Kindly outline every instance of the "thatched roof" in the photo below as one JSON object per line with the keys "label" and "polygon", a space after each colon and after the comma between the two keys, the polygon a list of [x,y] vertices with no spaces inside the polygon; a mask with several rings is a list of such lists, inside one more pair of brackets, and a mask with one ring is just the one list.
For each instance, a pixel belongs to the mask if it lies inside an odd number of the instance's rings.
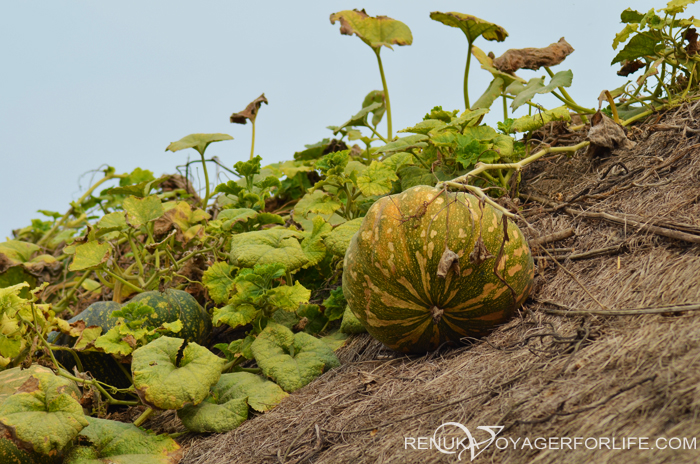
{"label": "thatched roof", "polygon": [[[593,158],[582,151],[572,157],[554,155],[533,165],[525,173],[523,191],[550,205],[528,199],[521,228],[531,239],[574,228],[575,236],[545,245],[551,256],[536,247],[539,286],[518,317],[486,338],[460,348],[446,348],[419,358],[396,355],[365,335],[356,337],[340,352],[343,365],[290,396],[273,411],[250,420],[228,434],[189,438],[184,463],[420,463],[457,462],[457,458],[432,450],[404,450],[404,437],[430,436],[445,421],[460,422],[475,434],[478,426],[502,425],[505,438],[568,437],[617,437],[619,448],[621,437],[649,437],[651,448],[657,437],[700,438],[700,313],[678,309],[700,309],[700,246],[693,238],[700,240],[700,153],[695,106],[686,105],[653,124],[627,132],[637,147]],[[699,451],[662,449],[590,450],[580,445],[577,450],[498,449],[492,444],[473,462],[636,462],[697,462]],[[545,143],[573,144],[583,136],[555,126],[544,132]],[[621,309],[667,306],[662,313],[621,316],[598,315]],[[597,312],[586,316],[553,314],[570,310]],[[668,237],[680,232],[682,240]],[[461,460],[469,463],[468,451]]]}

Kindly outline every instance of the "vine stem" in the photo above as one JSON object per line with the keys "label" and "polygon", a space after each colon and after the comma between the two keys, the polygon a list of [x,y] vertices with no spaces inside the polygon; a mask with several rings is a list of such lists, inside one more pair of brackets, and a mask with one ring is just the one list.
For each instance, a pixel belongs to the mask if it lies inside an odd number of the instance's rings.
{"label": "vine stem", "polygon": [[250,160],[252,160],[254,156],[255,135],[255,118],[253,118],[252,120],[251,118],[252,128],[252,134],[251,147]]}
{"label": "vine stem", "polygon": [[136,426],[139,427],[155,412],[153,408],[149,407],[132,423]]}
{"label": "vine stem", "polygon": [[[74,204],[77,206],[81,205],[89,196],[91,196],[95,189],[104,183],[115,178],[123,178],[127,176],[123,174],[106,174],[104,178],[101,179],[91,186],[79,200]],[[41,239],[37,243],[37,245],[42,246],[53,234],[75,211],[75,206],[71,206],[71,207],[58,222],[55,222],[51,229],[43,235]]]}
{"label": "vine stem", "polygon": [[210,197],[210,189],[208,172],[207,170],[205,157],[203,152],[200,153],[200,154],[203,167],[203,171],[205,179],[205,197],[202,204],[203,204],[204,209],[206,209],[208,201]]}
{"label": "vine stem", "polygon": [[387,140],[392,140],[392,117],[390,101],[385,75],[382,62],[380,55],[380,48],[375,48],[374,51],[377,58],[380,73],[383,87],[385,101],[386,105],[387,121],[388,135]]}
{"label": "vine stem", "polygon": [[464,89],[464,93],[465,109],[469,111],[470,107],[468,92],[468,78],[470,66],[471,57],[472,53],[472,46],[473,42],[469,41],[468,46],[468,51],[466,64],[465,68],[463,88]]}
{"label": "vine stem", "polygon": [[516,172],[520,170],[525,166],[535,161],[548,153],[558,153],[575,152],[580,149],[589,145],[590,141],[583,141],[578,144],[567,147],[547,147],[530,156],[515,163],[494,164],[478,163],[473,170],[464,175],[448,181],[441,182],[436,185],[436,189],[441,189],[447,186],[463,190],[467,190],[474,194],[510,218],[514,218],[514,215],[500,205],[496,203],[487,196],[482,189],[468,184],[469,180],[474,177],[489,170],[493,170],[512,169]]}

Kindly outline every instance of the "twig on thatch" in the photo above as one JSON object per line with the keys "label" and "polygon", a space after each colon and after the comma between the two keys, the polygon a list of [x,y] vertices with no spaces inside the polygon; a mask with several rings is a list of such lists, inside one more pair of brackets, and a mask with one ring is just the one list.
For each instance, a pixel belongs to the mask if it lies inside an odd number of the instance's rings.
{"label": "twig on thatch", "polygon": [[569,228],[564,230],[556,232],[552,234],[530,240],[529,242],[531,246],[539,246],[548,243],[563,240],[570,237],[575,234],[575,230],[573,228]]}
{"label": "twig on thatch", "polygon": [[537,424],[546,422],[557,416],[569,416],[589,411],[604,405],[610,401],[623,393],[633,389],[647,382],[654,381],[658,375],[654,373],[654,375],[647,377],[622,388],[605,398],[589,406],[566,412],[561,411],[568,399],[561,402],[556,411],[543,418],[526,421],[524,420],[516,420],[511,424],[502,430],[501,433],[504,433],[516,425],[525,424]]}
{"label": "twig on thatch", "polygon": [[538,302],[565,308],[564,310],[544,309],[542,311],[549,314],[573,317],[594,315],[607,316],[628,316],[648,314],[655,314],[674,313],[690,311],[700,311],[700,303],[694,303],[666,306],[617,310],[608,310],[604,311],[592,310],[577,310],[553,301],[544,300]]}
{"label": "twig on thatch", "polygon": [[284,455],[280,455],[281,448],[278,451],[278,458],[281,464],[285,464],[287,456],[288,456],[292,448],[301,437],[303,435],[316,424],[312,421],[308,426],[301,431],[294,439],[287,448]]}
{"label": "twig on thatch", "polygon": [[[602,219],[608,222],[623,225],[636,227],[641,231],[649,232],[666,237],[693,243],[700,243],[700,235],[683,232],[670,228],[652,225],[655,221],[651,219],[643,223],[631,218],[627,214],[624,218],[601,212],[593,212],[577,210],[566,207],[562,210],[575,217],[583,217],[593,219]],[[520,194],[522,198],[553,206],[556,210],[561,206],[548,199],[535,195]],[[677,225],[690,230],[697,229],[691,225],[679,224]],[[670,227],[672,223],[665,223]]]}
{"label": "twig on thatch", "polygon": [[609,308],[601,303],[588,289],[578,278],[577,276],[567,269],[555,258],[544,248],[542,250],[565,272],[585,291],[587,295],[593,299],[603,310],[607,311]]}

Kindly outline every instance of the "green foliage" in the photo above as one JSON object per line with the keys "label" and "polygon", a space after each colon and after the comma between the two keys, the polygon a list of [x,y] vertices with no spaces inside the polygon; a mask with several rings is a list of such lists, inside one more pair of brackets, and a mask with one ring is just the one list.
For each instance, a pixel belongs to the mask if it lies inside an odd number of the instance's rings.
{"label": "green foliage", "polygon": [[133,352],[132,370],[134,386],[145,404],[160,409],[179,409],[188,404],[199,404],[208,394],[209,388],[219,380],[224,361],[205,348],[195,343],[188,343],[181,352],[185,340],[168,337],[162,337]]}
{"label": "green foliage", "polygon": [[326,370],[340,365],[333,351],[326,345],[316,338],[303,332],[295,334],[285,327],[275,323],[269,323],[265,330],[254,341],[251,348],[257,362],[264,374],[272,379],[287,392],[292,392],[304,386]]}
{"label": "green foliage", "polygon": [[86,462],[107,462],[119,464],[161,463],[172,464],[179,462],[181,455],[180,446],[171,438],[166,435],[157,435],[142,430],[132,424],[123,423],[110,420],[88,417],[86,421],[90,424],[79,432],[80,445],[73,448],[65,459],[64,464],[80,464]]}
{"label": "green foliage", "polygon": [[84,415],[80,403],[67,391],[72,385],[72,381],[57,376],[52,373],[36,372],[27,380],[17,392],[4,400],[0,405],[0,426],[13,430],[13,439],[17,441],[17,445],[29,444],[35,452],[44,455],[50,455],[55,454],[69,444],[88,423]]}

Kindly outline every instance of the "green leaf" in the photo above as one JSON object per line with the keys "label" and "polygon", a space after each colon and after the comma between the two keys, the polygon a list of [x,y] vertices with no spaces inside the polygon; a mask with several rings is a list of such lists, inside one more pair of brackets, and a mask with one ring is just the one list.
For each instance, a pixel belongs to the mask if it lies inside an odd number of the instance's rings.
{"label": "green leaf", "polygon": [[437,119],[427,119],[420,122],[414,126],[399,131],[397,132],[404,133],[413,133],[427,135],[430,131],[444,127],[447,123],[441,120]]}
{"label": "green leaf", "polygon": [[213,312],[212,322],[217,327],[224,323],[234,328],[248,324],[254,320],[258,316],[259,312],[257,308],[250,304],[230,304],[220,308],[215,308]]}
{"label": "green leaf", "polygon": [[631,34],[637,31],[638,27],[638,24],[626,24],[622,31],[617,33],[613,41],[612,48],[615,49],[622,43],[626,42]]}
{"label": "green leaf", "polygon": [[170,176],[163,176],[154,180],[144,181],[137,184],[109,188],[100,192],[100,196],[103,197],[107,195],[130,195],[140,198],[148,196],[151,190],[158,187],[159,185],[167,180]]}
{"label": "green leaf", "polygon": [[401,187],[403,191],[418,185],[427,185],[432,186],[436,184],[437,180],[434,174],[422,167],[418,166],[403,166],[397,173],[401,181]]}
{"label": "green leaf", "polygon": [[291,273],[307,264],[308,258],[297,240],[303,237],[303,233],[287,229],[275,228],[234,235],[231,240],[231,259],[233,264],[242,267],[252,267],[259,264],[281,263]]}
{"label": "green leaf", "polygon": [[177,362],[178,354],[185,340],[163,336],[134,351],[132,364],[133,382],[136,389],[143,402],[159,409],[179,409],[188,404],[199,404],[208,394],[209,390],[219,379],[225,360],[218,357],[205,348],[195,343],[188,343],[182,352],[182,358]]}
{"label": "green leaf", "polygon": [[[106,353],[114,355],[118,357],[125,357],[132,353],[136,345],[136,340],[146,335],[148,329],[137,329],[135,335],[127,334],[122,333],[123,325],[118,325],[108,330],[105,334],[98,337],[95,341],[94,346]],[[131,336],[132,343],[130,343],[125,340],[128,335]]]}
{"label": "green leaf", "polygon": [[310,335],[302,332],[294,334],[289,329],[276,323],[270,322],[260,335],[256,338],[251,347],[256,360],[265,375],[271,378],[287,392],[293,392],[309,383],[326,370],[341,365],[331,349],[321,341]]}
{"label": "green leaf", "polygon": [[245,191],[245,188],[238,184],[236,181],[231,180],[227,182],[220,184],[215,188],[214,193],[222,193],[227,195],[238,196],[241,192]]}
{"label": "green leaf", "polygon": [[202,276],[202,284],[207,288],[210,297],[215,303],[220,304],[228,301],[230,292],[234,289],[234,276],[238,268],[225,262],[216,262],[205,271]]}
{"label": "green leaf", "polygon": [[325,221],[320,215],[313,218],[313,228],[311,232],[307,233],[301,244],[302,249],[309,261],[302,267],[306,268],[317,264],[322,261],[326,254],[326,247],[323,241],[324,237],[330,233],[333,227]]}
{"label": "green leaf", "polygon": [[130,174],[123,178],[119,179],[119,185],[123,187],[135,184],[145,183],[150,182],[156,180],[152,171],[148,170],[144,170],[138,167],[137,166]]}
{"label": "green leaf", "polygon": [[632,61],[645,56],[657,56],[656,48],[661,42],[661,34],[657,31],[650,31],[643,34],[637,34],[632,37],[626,45],[614,58],[611,63],[611,65],[625,60]]}
{"label": "green leaf", "polygon": [[346,35],[356,34],[361,40],[374,49],[378,49],[383,46],[393,50],[392,45],[411,45],[413,39],[410,29],[404,23],[385,16],[370,17],[364,10],[346,10],[332,14],[330,17],[331,24],[335,24],[336,20],[341,22],[340,33]]}
{"label": "green leaf", "polygon": [[245,372],[236,372],[228,374],[223,374],[218,384],[225,389],[237,389],[243,392],[248,398],[248,404],[255,410],[259,412],[266,412],[272,409],[289,395],[282,390],[278,385],[265,379],[261,376]]}
{"label": "green leaf", "polygon": [[448,123],[459,113],[459,110],[454,110],[450,112],[443,110],[442,106],[436,106],[431,109],[431,111],[424,116],[424,120],[435,119]]}
{"label": "green leaf", "polygon": [[672,0],[668,2],[666,7],[661,10],[665,12],[669,15],[675,15],[679,13],[684,12],[687,6],[695,3],[698,0]]}
{"label": "green leaf", "polygon": [[372,125],[377,126],[381,121],[386,111],[386,107],[385,103],[384,92],[381,90],[375,90],[368,93],[365,97],[363,101],[362,108],[366,108],[375,103],[379,103],[381,106],[371,111],[373,115],[372,120]]}
{"label": "green leaf", "polygon": [[324,238],[324,243],[329,251],[335,255],[342,257],[344,256],[352,238],[360,228],[363,220],[363,218],[357,218],[350,221],[346,222],[335,228]]}
{"label": "green leaf", "polygon": [[337,127],[334,131],[334,135],[341,131],[343,129],[347,127],[353,127],[362,126],[369,127],[367,122],[367,118],[368,114],[378,110],[384,106],[380,103],[372,103],[368,106],[362,108],[359,112],[354,115],[347,121],[341,125]]}
{"label": "green leaf", "polygon": [[196,405],[188,405],[176,412],[184,426],[190,431],[198,433],[224,433],[239,427],[248,417],[248,405],[246,393],[237,387],[221,383],[226,377],[234,374],[224,374],[216,385],[212,389],[211,394],[203,401]]}
{"label": "green leaf", "polygon": [[395,172],[400,168],[405,165],[409,165],[414,164],[414,156],[412,153],[404,152],[399,152],[393,154],[387,158],[382,161],[383,164],[391,169]]}
{"label": "green leaf", "polygon": [[162,204],[159,198],[155,195],[151,195],[142,199],[132,196],[127,197],[122,204],[126,213],[126,221],[133,227],[137,229],[144,225],[161,217],[165,212]]}
{"label": "green leaf", "polygon": [[332,214],[343,206],[342,203],[327,193],[321,190],[315,190],[314,192],[308,193],[300,200],[298,202],[294,210],[295,216],[307,217],[310,214],[319,214],[328,215]]}
{"label": "green leaf", "polygon": [[166,149],[167,150],[174,152],[188,148],[194,148],[203,156],[206,149],[210,143],[227,140],[231,140],[234,138],[229,135],[220,133],[211,133],[207,134],[203,133],[195,133],[184,137],[178,141],[170,143]]}
{"label": "green leaf", "polygon": [[175,441],[166,435],[157,435],[143,430],[131,424],[110,420],[88,417],[89,425],[79,433],[93,446],[78,446],[72,449],[64,460],[64,464],[95,464],[107,462],[117,464],[175,464],[180,461],[182,454],[180,447]]}
{"label": "green leaf", "polygon": [[265,295],[269,304],[276,308],[289,312],[293,312],[297,310],[300,304],[308,302],[311,294],[311,291],[307,289],[297,280],[293,286],[280,286],[267,291]]}
{"label": "green leaf", "polygon": [[349,334],[344,333],[338,330],[332,333],[321,338],[320,340],[324,343],[331,349],[336,352],[340,348],[346,344],[349,339]]}
{"label": "green leaf", "polygon": [[342,286],[332,290],[330,295],[327,299],[323,301],[322,305],[324,308],[324,315],[331,321],[341,319],[348,303],[347,302],[343,293]]}
{"label": "green leaf", "polygon": [[323,154],[330,144],[330,139],[326,138],[321,141],[314,144],[305,145],[305,150],[298,152],[294,152],[294,159],[298,161],[303,161],[314,160],[320,158]]}
{"label": "green leaf", "polygon": [[495,77],[491,82],[487,89],[472,106],[472,109],[485,108],[490,108],[495,100],[502,94],[505,85],[504,80],[500,77]]}
{"label": "green leaf", "polygon": [[628,8],[621,13],[621,22],[626,23],[639,23],[645,15],[633,9]]}
{"label": "green leaf", "polygon": [[314,334],[320,333],[325,327],[328,322],[328,319],[321,310],[319,305],[315,304],[306,304],[301,306],[297,312],[298,316],[307,320],[306,321],[303,330],[305,333]]}
{"label": "green leaf", "polygon": [[511,132],[530,132],[536,130],[551,121],[570,121],[571,118],[569,110],[565,105],[557,108],[531,116],[524,116],[519,118],[514,121],[511,127]]}
{"label": "green leaf", "polygon": [[0,243],[0,253],[4,254],[8,258],[16,262],[25,263],[30,261],[32,254],[40,250],[41,248],[35,244],[16,240],[7,240],[6,242]]}
{"label": "green leaf", "polygon": [[47,372],[36,372],[13,394],[0,403],[0,428],[12,430],[11,439],[19,446],[28,447],[43,455],[54,455],[68,445],[88,423],[79,402],[71,396],[70,390],[75,385],[71,381]]}
{"label": "green leaf", "polygon": [[449,26],[459,28],[466,36],[469,44],[473,43],[479,36],[483,36],[485,40],[503,42],[508,36],[507,31],[502,27],[471,15],[455,12],[441,13],[443,12],[431,12],[430,18]]}
{"label": "green leaf", "polygon": [[237,224],[240,223],[246,223],[249,219],[257,217],[258,212],[249,208],[237,208],[233,209],[227,209],[220,212],[216,220],[222,220],[223,224],[224,230],[229,230]]}
{"label": "green leaf", "polygon": [[123,230],[128,227],[126,221],[124,212],[114,212],[106,215],[102,217],[96,226],[99,229],[108,229]]}
{"label": "green leaf", "polygon": [[[571,70],[567,70],[565,71],[561,71],[555,74],[547,85],[544,85],[544,78],[535,78],[530,80],[527,85],[520,90],[511,105],[514,110],[532,99],[537,94],[545,94],[557,89],[559,87],[568,87],[572,84],[573,74]],[[511,91],[515,91],[515,87],[511,86]]]}
{"label": "green leaf", "polygon": [[73,347],[73,349],[77,351],[81,351],[90,347],[94,346],[95,342],[102,332],[102,327],[96,326],[91,327],[86,327],[80,334]]}
{"label": "green leaf", "polygon": [[358,187],[364,196],[383,195],[389,193],[392,187],[392,181],[399,180],[394,170],[380,162],[373,160],[369,166],[358,179]]}
{"label": "green leaf", "polygon": [[75,254],[69,268],[72,271],[78,271],[96,267],[107,261],[111,255],[111,246],[107,243],[100,243],[97,241],[92,241],[76,246],[75,249]]}
{"label": "green leaf", "polygon": [[404,137],[389,143],[379,148],[378,153],[386,153],[405,152],[412,148],[419,148],[429,146],[425,141],[428,140],[428,135],[416,134],[410,136]]}

